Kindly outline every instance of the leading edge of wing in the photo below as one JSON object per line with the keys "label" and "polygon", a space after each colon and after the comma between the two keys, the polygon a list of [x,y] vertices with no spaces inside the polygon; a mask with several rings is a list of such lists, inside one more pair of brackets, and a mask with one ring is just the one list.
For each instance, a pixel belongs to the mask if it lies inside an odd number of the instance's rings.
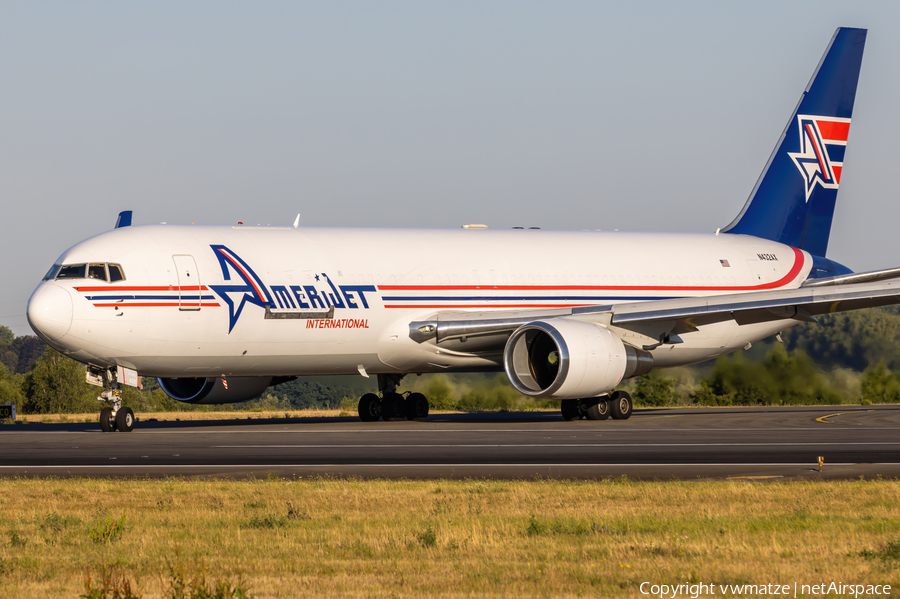
{"label": "leading edge of wing", "polygon": [[[810,320],[809,316],[820,314],[900,303],[900,281],[889,281],[768,291],[623,304],[612,305],[612,324],[632,323],[642,321],[683,319],[707,316],[732,317],[741,324],[761,321],[753,316],[754,312],[765,321],[780,318],[796,318],[802,320]],[[587,314],[606,311],[604,306],[573,308],[573,314]],[[711,320],[721,320],[726,318],[714,318]]]}
{"label": "leading edge of wing", "polygon": [[410,322],[410,337],[419,343],[432,340],[438,343],[459,337],[507,335],[519,327],[535,320],[607,314],[611,325],[624,326],[656,321],[687,321],[688,328],[732,319],[741,324],[783,319],[814,320],[814,315],[900,303],[900,281],[887,281],[789,289],[617,304],[543,310],[492,311],[478,312],[443,312],[428,320]]}

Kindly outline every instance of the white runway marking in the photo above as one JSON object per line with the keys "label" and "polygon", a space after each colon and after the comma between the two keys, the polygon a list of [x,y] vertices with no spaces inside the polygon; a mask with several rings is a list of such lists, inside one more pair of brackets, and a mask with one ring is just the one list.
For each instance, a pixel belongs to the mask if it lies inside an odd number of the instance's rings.
{"label": "white runway marking", "polygon": [[[618,467],[638,468],[643,467],[765,467],[769,468],[782,467],[815,467],[810,462],[796,463],[710,463],[706,464],[686,463],[605,463],[592,464],[572,463],[530,463],[526,464],[492,463],[488,464],[476,463],[436,463],[368,464],[213,464],[209,465],[175,464],[109,465],[40,465],[0,466],[0,470],[19,469],[23,470],[38,469],[94,469],[153,468],[238,468],[242,469],[253,468],[359,468],[424,467],[445,468],[500,467],[504,468],[565,467],[591,468]],[[900,466],[900,463],[880,463],[874,462],[862,464],[869,466]],[[860,463],[842,463],[834,462],[828,466],[856,466]]]}
{"label": "white runway marking", "polygon": [[[589,429],[585,428],[553,429],[518,428],[496,429],[462,429],[422,427],[403,429],[312,429],[270,430],[261,429],[247,430],[158,430],[136,428],[129,435],[215,435],[226,434],[230,435],[251,434],[319,434],[351,433],[356,434],[438,433],[535,433],[626,434],[642,432],[675,432],[682,433],[703,432],[822,432],[822,428],[812,425],[808,427],[778,427],[732,428],[662,428],[640,429],[635,428],[611,429],[605,428]],[[43,435],[88,434],[102,434],[98,427],[96,430],[50,431],[23,430],[19,431],[0,431],[0,436]],[[867,431],[897,431],[900,426],[885,426],[883,427],[867,427]],[[855,429],[831,428],[832,433],[846,433],[855,434]],[[271,427],[277,425],[260,423],[259,427]]]}
{"label": "white runway marking", "polygon": [[515,448],[538,447],[554,448],[565,447],[695,447],[730,446],[753,447],[778,446],[839,446],[900,445],[900,442],[785,442],[763,443],[741,443],[736,443],[596,443],[554,444],[550,443],[520,444],[348,444],[266,445],[216,445],[211,448],[426,448],[430,447],[439,448]]}

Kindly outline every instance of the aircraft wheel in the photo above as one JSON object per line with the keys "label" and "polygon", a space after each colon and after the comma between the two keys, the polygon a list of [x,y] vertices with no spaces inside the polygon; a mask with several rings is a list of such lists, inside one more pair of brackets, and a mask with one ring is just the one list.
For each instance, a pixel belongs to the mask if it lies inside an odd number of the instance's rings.
{"label": "aircraft wheel", "polygon": [[611,405],[611,414],[614,419],[625,420],[629,418],[633,411],[633,403],[629,394],[624,391],[616,391],[611,396],[609,402]]}
{"label": "aircraft wheel", "polygon": [[580,419],[579,400],[561,400],[561,414],[564,420],[569,421]]}
{"label": "aircraft wheel", "polygon": [[417,421],[423,421],[427,419],[429,412],[429,404],[426,397],[420,393],[412,393],[405,399],[405,412],[407,419]]}
{"label": "aircraft wheel", "polygon": [[115,420],[117,430],[124,432],[130,432],[133,430],[135,422],[135,418],[132,408],[124,407],[118,410]]}
{"label": "aircraft wheel", "polygon": [[585,400],[590,402],[587,406],[585,412],[589,420],[605,420],[609,418],[611,412],[610,403],[607,399],[595,399],[589,400]]}
{"label": "aircraft wheel", "polygon": [[113,409],[110,407],[106,407],[101,410],[99,421],[102,432],[111,432],[115,431],[116,427],[115,417],[113,415]]}
{"label": "aircraft wheel", "polygon": [[374,393],[368,393],[361,396],[358,406],[358,412],[361,420],[367,422],[377,421],[381,416],[380,400]]}
{"label": "aircraft wheel", "polygon": [[405,408],[405,402],[403,396],[395,392],[384,393],[381,402],[381,412],[382,418],[386,421],[395,421],[402,420],[406,417]]}

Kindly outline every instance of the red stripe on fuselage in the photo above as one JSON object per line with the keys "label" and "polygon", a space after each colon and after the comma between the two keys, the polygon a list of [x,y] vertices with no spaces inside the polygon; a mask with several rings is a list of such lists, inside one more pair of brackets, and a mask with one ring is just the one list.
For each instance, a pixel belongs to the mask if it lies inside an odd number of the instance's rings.
{"label": "red stripe on fuselage", "polygon": [[168,286],[107,286],[98,287],[75,287],[75,291],[84,292],[113,291],[201,291],[206,291],[209,289],[205,286],[189,286],[181,287],[172,285]]}
{"label": "red stripe on fuselage", "polygon": [[791,248],[794,253],[794,262],[789,272],[782,278],[774,282],[757,285],[743,286],[642,286],[638,285],[616,286],[574,285],[553,286],[539,285],[440,285],[436,286],[422,285],[378,285],[379,291],[465,291],[484,290],[507,291],[586,291],[590,290],[609,291],[759,291],[778,288],[787,284],[795,278],[803,268],[805,261],[802,251],[796,248]]}
{"label": "red stripe on fuselage", "polygon": [[[385,305],[384,308],[425,309],[454,309],[477,308],[496,308],[500,309],[517,308],[569,308],[574,307],[596,305],[596,304],[583,303],[573,304],[569,303],[563,304],[495,304],[479,303],[477,304],[462,304],[458,305],[452,304],[438,304],[392,305]],[[497,299],[503,299],[502,297]]]}
{"label": "red stripe on fuselage", "polygon": [[[94,303],[93,307],[180,307],[197,307],[196,303],[186,303],[170,302],[159,303],[147,302],[140,302],[130,303],[121,302],[117,303]],[[216,303],[201,303],[200,307],[219,307],[220,304]]]}

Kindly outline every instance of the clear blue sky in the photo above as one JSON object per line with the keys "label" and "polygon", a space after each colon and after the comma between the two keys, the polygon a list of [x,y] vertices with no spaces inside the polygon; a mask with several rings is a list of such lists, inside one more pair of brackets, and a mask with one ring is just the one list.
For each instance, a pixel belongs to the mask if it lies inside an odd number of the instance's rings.
{"label": "clear blue sky", "polygon": [[2,208],[3,285],[0,289],[0,322],[22,335],[30,332],[23,315],[27,298],[56,257],[75,242],[111,228],[120,209],[134,209],[136,222],[291,223],[298,211],[305,225],[457,227],[466,222],[573,229],[712,231],[728,223],[741,208],[836,26],[867,27],[869,34],[828,256],[859,270],[900,265],[899,210],[894,189],[900,152],[891,140],[900,134],[900,2],[515,2],[0,2],[0,204]]}

